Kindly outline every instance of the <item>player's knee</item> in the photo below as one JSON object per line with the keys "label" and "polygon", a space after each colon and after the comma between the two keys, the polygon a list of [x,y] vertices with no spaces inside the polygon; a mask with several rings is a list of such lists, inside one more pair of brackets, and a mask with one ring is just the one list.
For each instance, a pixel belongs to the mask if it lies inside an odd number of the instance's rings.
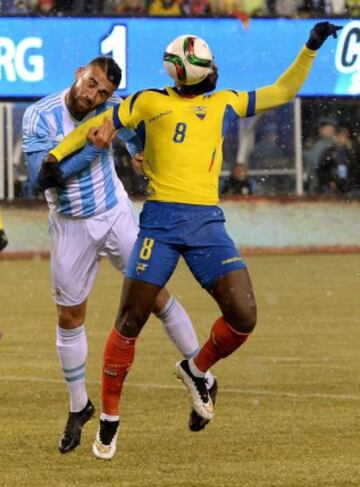
{"label": "player's knee", "polygon": [[228,316],[224,315],[227,322],[236,330],[242,333],[251,333],[254,329],[256,325],[257,319],[257,310],[255,302],[249,302],[246,306],[242,305],[237,306],[230,312]]}
{"label": "player's knee", "polygon": [[123,311],[121,309],[116,319],[115,326],[119,332],[123,335],[127,337],[137,337],[145,323],[146,319],[141,312],[141,310]]}
{"label": "player's knee", "polygon": [[67,307],[58,305],[58,322],[60,327],[66,329],[72,329],[82,325],[84,323],[85,317],[83,311],[79,310],[78,306],[71,306]]}

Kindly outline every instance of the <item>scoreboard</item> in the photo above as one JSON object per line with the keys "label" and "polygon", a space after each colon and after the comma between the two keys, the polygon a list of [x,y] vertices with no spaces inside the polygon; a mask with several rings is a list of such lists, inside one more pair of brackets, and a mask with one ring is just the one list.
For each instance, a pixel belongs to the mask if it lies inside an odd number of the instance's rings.
{"label": "scoreboard", "polygon": [[[274,82],[281,73],[292,61],[308,37],[310,30],[317,20],[311,19],[251,19],[247,27],[237,19],[181,18],[162,19],[156,18],[55,18],[1,17],[0,22],[0,99],[29,99],[38,98],[65,88],[73,82],[76,69],[99,55],[112,56],[122,68],[123,76],[118,92],[123,96],[148,87],[159,88],[172,83],[162,66],[162,55],[167,44],[175,37],[182,34],[194,34],[204,38],[212,48],[219,71],[218,87],[245,90],[251,90]],[[335,19],[336,23],[344,26],[337,40],[329,39],[320,50],[313,69],[299,95],[306,96],[355,96],[360,94],[360,20]]]}

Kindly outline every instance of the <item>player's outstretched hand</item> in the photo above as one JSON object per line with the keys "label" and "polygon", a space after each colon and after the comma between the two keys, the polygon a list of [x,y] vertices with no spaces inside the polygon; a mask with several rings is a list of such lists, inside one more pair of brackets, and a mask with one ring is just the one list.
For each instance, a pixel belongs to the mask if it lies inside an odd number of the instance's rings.
{"label": "player's outstretched hand", "polygon": [[59,164],[55,162],[49,162],[48,160],[44,160],[41,166],[39,171],[38,178],[39,188],[43,191],[50,188],[58,188],[64,190],[66,187],[66,183]]}
{"label": "player's outstretched hand", "polygon": [[87,138],[88,142],[89,142],[97,147],[102,149],[108,147],[111,142],[116,135],[116,131],[113,124],[112,120],[108,119],[109,118],[104,118],[103,126],[96,128],[91,128],[88,133]]}
{"label": "player's outstretched hand", "polygon": [[320,48],[327,38],[332,35],[335,38],[337,38],[337,31],[341,30],[343,26],[338,26],[325,21],[324,22],[320,22],[316,24],[312,29],[308,40],[306,44],[307,47],[312,50],[316,50]]}

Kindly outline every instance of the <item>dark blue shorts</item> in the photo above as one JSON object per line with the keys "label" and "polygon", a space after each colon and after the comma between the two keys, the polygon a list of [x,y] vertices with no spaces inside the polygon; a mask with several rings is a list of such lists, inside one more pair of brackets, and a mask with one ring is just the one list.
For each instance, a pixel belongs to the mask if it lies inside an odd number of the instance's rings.
{"label": "dark blue shorts", "polygon": [[234,270],[245,268],[246,266],[234,243],[225,230],[223,210],[216,206],[208,206],[147,201],[140,216],[140,230],[125,272],[127,277],[147,282],[164,287],[174,271],[181,254],[192,273],[201,285],[206,288],[218,278]]}

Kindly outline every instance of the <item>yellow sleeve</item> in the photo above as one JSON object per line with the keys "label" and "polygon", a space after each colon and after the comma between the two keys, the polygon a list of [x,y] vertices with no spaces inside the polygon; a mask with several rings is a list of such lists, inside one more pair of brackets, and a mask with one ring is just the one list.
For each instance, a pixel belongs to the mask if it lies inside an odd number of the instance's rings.
{"label": "yellow sleeve", "polygon": [[79,150],[86,145],[87,135],[90,129],[102,126],[105,117],[111,119],[113,119],[118,110],[118,105],[115,106],[96,116],[91,118],[82,124],[70,133],[53,149],[50,152],[57,160],[59,162],[73,153]]}
{"label": "yellow sleeve", "polygon": [[[146,106],[149,106],[149,99],[146,95],[147,91],[139,91],[134,94],[124,99],[120,105],[118,115],[118,119],[121,125],[132,129],[136,129],[138,125],[144,118],[144,113],[147,112]],[[116,126],[116,120],[115,123]]]}
{"label": "yellow sleeve", "polygon": [[295,60],[292,64],[278,79],[274,84],[257,89],[254,96],[251,91],[249,94],[249,105],[251,96],[255,98],[253,101],[254,109],[254,113],[258,113],[267,109],[273,108],[286,103],[293,99],[304,83],[310,71],[316,55],[316,51],[311,50],[304,46]]}
{"label": "yellow sleeve", "polygon": [[243,118],[247,116],[251,116],[248,113],[249,102],[250,98],[249,97],[249,93],[245,91],[234,91],[230,90],[231,94],[231,95],[228,92],[228,96],[231,96],[230,104],[233,108],[235,112],[239,117]]}

